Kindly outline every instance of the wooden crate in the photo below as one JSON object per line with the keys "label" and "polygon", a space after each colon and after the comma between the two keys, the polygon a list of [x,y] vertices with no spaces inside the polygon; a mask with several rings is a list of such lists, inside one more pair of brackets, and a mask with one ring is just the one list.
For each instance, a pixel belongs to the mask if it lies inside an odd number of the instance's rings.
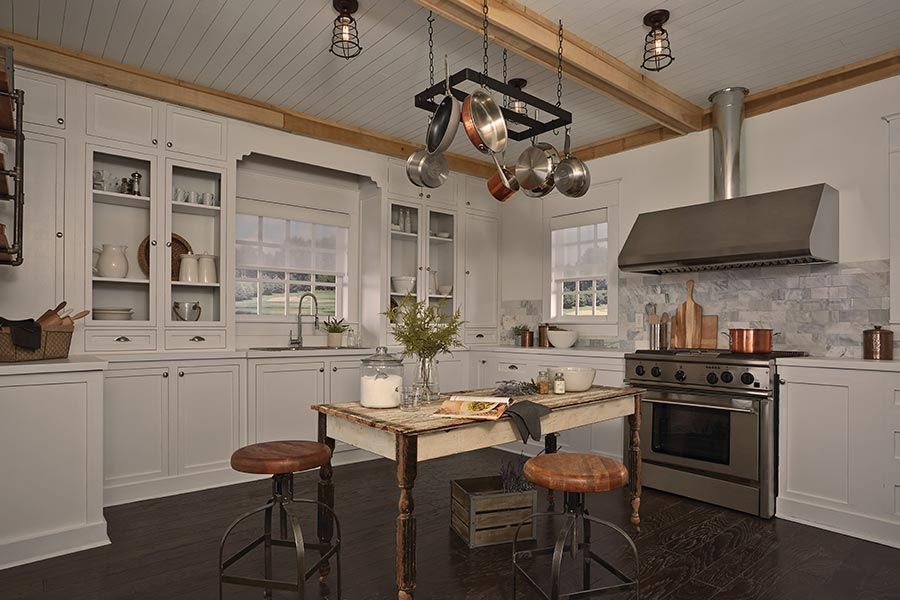
{"label": "wooden crate", "polygon": [[[533,489],[525,492],[503,492],[500,476],[483,477],[457,480],[451,481],[451,527],[471,548],[511,542],[514,536],[519,523],[536,512],[537,506],[537,491]],[[530,522],[523,526],[519,532],[519,540],[527,540],[534,539],[534,525]]]}

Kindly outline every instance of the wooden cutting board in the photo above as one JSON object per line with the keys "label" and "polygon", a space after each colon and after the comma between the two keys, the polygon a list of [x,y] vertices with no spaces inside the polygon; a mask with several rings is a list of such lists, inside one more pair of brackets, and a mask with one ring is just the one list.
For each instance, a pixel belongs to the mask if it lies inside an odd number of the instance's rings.
{"label": "wooden cutting board", "polygon": [[683,319],[679,317],[678,310],[676,309],[671,318],[670,324],[671,340],[671,348],[685,348],[685,330],[683,324]]}
{"label": "wooden cutting board", "polygon": [[707,349],[716,349],[718,345],[718,321],[719,319],[717,315],[703,315],[701,325],[701,341],[700,348]]}
{"label": "wooden cutting board", "polygon": [[688,296],[685,302],[680,305],[676,310],[676,318],[680,327],[684,329],[684,345],[676,345],[676,347],[691,348],[700,348],[701,342],[702,318],[702,307],[694,301],[693,297],[694,285],[694,280],[688,280],[686,286],[687,286]]}

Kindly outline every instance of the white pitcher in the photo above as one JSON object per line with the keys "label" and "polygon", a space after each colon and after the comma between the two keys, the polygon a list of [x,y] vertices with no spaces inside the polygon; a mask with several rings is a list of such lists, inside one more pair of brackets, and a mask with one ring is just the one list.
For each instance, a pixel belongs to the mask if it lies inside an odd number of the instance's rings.
{"label": "white pitcher", "polygon": [[198,282],[198,261],[196,256],[191,253],[180,255],[179,281],[193,283]]}
{"label": "white pitcher", "polygon": [[214,255],[204,253],[197,256],[198,260],[198,281],[202,283],[217,283],[217,273]]}
{"label": "white pitcher", "polygon": [[98,257],[93,268],[93,274],[101,277],[116,278],[125,278],[128,273],[129,267],[125,252],[128,249],[126,245],[103,244],[101,249],[97,247],[93,248],[93,254]]}

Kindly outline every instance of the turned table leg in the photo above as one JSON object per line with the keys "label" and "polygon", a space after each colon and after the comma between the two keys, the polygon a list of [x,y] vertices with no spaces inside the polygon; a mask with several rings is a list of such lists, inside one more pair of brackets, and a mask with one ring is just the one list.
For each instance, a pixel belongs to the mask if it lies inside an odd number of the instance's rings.
{"label": "turned table leg", "polygon": [[640,507],[642,488],[641,484],[642,472],[642,462],[640,444],[641,410],[642,397],[638,394],[635,398],[635,409],[634,414],[629,416],[630,434],[631,468],[631,507],[632,509],[631,520],[632,525],[639,531],[640,519],[639,511]]}
{"label": "turned table leg", "polygon": [[[552,454],[558,452],[558,441],[559,433],[550,433],[545,435],[544,440],[545,444],[545,448],[544,450],[545,454]],[[555,509],[555,495],[552,489],[547,489],[548,507],[548,511],[552,513]]]}
{"label": "turned table leg", "polygon": [[[319,469],[318,496],[318,501],[333,509],[334,505],[334,499],[333,468],[330,460]],[[317,514],[318,536],[319,544],[330,544],[333,538],[334,526],[331,513],[327,510],[320,507]],[[320,413],[318,417],[318,441],[328,446],[333,454],[335,444],[335,440],[327,436],[327,415]],[[324,582],[330,572],[330,560],[322,564],[319,570],[320,580]],[[325,551],[323,549],[320,554],[324,555]]]}
{"label": "turned table leg", "polygon": [[399,513],[396,523],[396,578],[399,600],[413,600],[416,583],[416,520],[414,514],[414,504],[412,492],[417,472],[417,438],[413,436],[396,435],[397,480],[400,491],[398,507]]}

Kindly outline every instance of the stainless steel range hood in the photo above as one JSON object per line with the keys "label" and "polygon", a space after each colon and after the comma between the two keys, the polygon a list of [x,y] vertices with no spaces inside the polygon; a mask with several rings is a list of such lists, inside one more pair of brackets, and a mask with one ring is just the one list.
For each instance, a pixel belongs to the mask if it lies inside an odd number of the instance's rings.
{"label": "stainless steel range hood", "polygon": [[619,268],[624,271],[656,274],[756,266],[837,262],[839,247],[839,211],[837,190],[824,183],[748,196],[741,196],[740,136],[743,118],[743,96],[748,92],[743,88],[727,88],[712,95],[714,196],[716,201],[639,215],[619,255]]}

